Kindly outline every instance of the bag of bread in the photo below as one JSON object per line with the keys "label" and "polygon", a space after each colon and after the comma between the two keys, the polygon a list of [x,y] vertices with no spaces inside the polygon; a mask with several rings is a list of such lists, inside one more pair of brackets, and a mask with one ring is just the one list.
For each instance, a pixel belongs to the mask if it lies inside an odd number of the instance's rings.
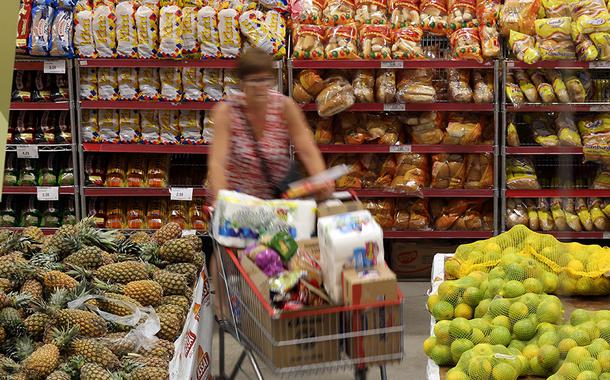
{"label": "bag of bread", "polygon": [[190,58],[199,58],[201,53],[198,30],[198,22],[197,18],[199,9],[203,6],[203,0],[188,0],[184,2],[182,9],[182,21],[183,25],[182,32],[182,56]]}
{"label": "bag of bread", "polygon": [[447,21],[448,23],[448,30],[452,32],[458,29],[465,28],[475,28],[479,26],[479,22],[476,17],[476,0],[449,0],[449,9]]}
{"label": "bag of bread", "polygon": [[482,126],[481,117],[477,115],[458,113],[449,113],[448,122],[445,135],[442,142],[443,144],[460,145],[471,145],[479,143],[483,128]]}
{"label": "bag of bread", "polygon": [[179,143],[181,138],[180,123],[180,115],[179,111],[169,110],[161,110],[158,114],[159,119],[158,122],[160,129],[160,142],[163,144],[174,144]]}
{"label": "bag of bread", "polygon": [[472,102],[473,98],[473,92],[469,85],[470,81],[470,70],[466,69],[448,69],[448,76],[449,100],[457,102]]}
{"label": "bag of bread", "polygon": [[538,40],[537,48],[541,55],[541,60],[571,60],[576,59],[576,50],[571,35],[571,17],[561,17],[559,18],[552,18],[540,19],[535,21],[535,27]]}
{"label": "bag of bread", "polygon": [[223,96],[223,69],[204,69],[203,74],[203,91],[205,95],[207,101],[220,101]]}
{"label": "bag of bread", "polygon": [[275,10],[270,10],[266,12],[264,21],[272,35],[274,40],[274,49],[275,53],[274,56],[276,59],[285,57],[287,53],[286,41],[287,25],[286,20],[281,13]]}
{"label": "bag of bread", "polygon": [[107,205],[106,214],[105,228],[112,229],[119,229],[126,228],[125,213],[124,206],[124,202],[118,199],[110,199]]}
{"label": "bag of bread", "polygon": [[363,202],[364,208],[369,211],[376,221],[382,228],[387,229],[394,227],[395,207],[395,202],[391,199],[386,198],[384,199],[370,199]]}
{"label": "bag of bread", "polygon": [[120,1],[116,6],[116,26],[117,30],[116,34],[117,40],[117,53],[120,58],[137,58],[137,52],[138,38],[135,18],[135,14],[138,6],[134,0]]}
{"label": "bag of bread", "polygon": [[73,9],[74,5],[72,1],[70,1],[66,4],[59,3],[56,7],[56,12],[51,27],[49,51],[49,55],[55,57],[64,57],[71,58],[74,56],[73,35],[73,20],[74,16]]}
{"label": "bag of bread", "polygon": [[[76,56],[83,58],[95,58],[97,54],[93,34],[93,9],[88,0],[79,0],[75,8],[74,23],[74,36],[73,38]],[[25,5],[27,2],[23,2]]]}
{"label": "bag of bread", "polygon": [[97,74],[98,96],[99,100],[115,101],[119,98],[118,87],[118,69],[114,68],[99,68]]}
{"label": "bag of bread", "polygon": [[132,229],[144,229],[147,227],[146,218],[146,202],[142,199],[137,199],[133,200],[129,200],[127,207],[126,218],[126,222],[127,228]]}
{"label": "bag of bread", "polygon": [[592,42],[593,42],[599,53],[598,56],[599,60],[603,60],[606,61],[610,60],[610,33],[604,32],[596,32],[589,35]]}
{"label": "bag of bread", "polygon": [[426,69],[408,69],[399,71],[399,79],[397,87],[396,98],[399,103],[424,102],[434,102],[436,99],[436,91],[433,84],[432,79],[433,74],[432,70]]}
{"label": "bag of bread", "polygon": [[402,122],[406,124],[408,132],[411,138],[411,143],[416,144],[429,144],[431,145],[440,144],[444,137],[445,133],[443,129],[444,124],[443,113],[435,112],[421,112],[423,113],[410,115],[404,118]]}
{"label": "bag of bread", "polygon": [[355,145],[364,144],[368,138],[368,134],[365,128],[366,114],[362,115],[355,113],[345,112],[339,119],[339,125],[344,144]]}
{"label": "bag of bread", "polygon": [[323,11],[323,23],[329,26],[343,25],[350,24],[354,22],[355,12],[355,3],[351,0],[327,0],[325,7]]}
{"label": "bag of bread", "polygon": [[533,190],[540,189],[540,186],[533,163],[528,157],[518,157],[512,156],[507,158],[506,176],[507,176],[506,184],[508,189],[529,189]]}
{"label": "bag of bread", "polygon": [[353,77],[352,86],[354,90],[354,95],[357,103],[371,103],[375,102],[374,90],[375,84],[375,76],[373,70],[356,70]]}
{"label": "bag of bread", "polygon": [[299,33],[296,39],[296,43],[293,52],[293,59],[313,59],[317,60],[324,59],[324,48],[323,44],[324,38],[324,28],[313,25],[301,25],[299,28]]}
{"label": "bag of bread", "polygon": [[[301,11],[296,20],[299,24],[304,25],[310,24],[313,25],[321,25],[323,22],[323,11],[325,7],[326,1],[324,0],[306,0],[302,2],[303,6]],[[292,20],[295,20],[294,16]],[[294,4],[293,9],[294,11]]]}
{"label": "bag of bread", "polygon": [[489,70],[483,71],[475,71],[472,73],[472,77],[474,85],[473,95],[473,99],[475,103],[492,103],[494,100],[494,92],[493,94],[494,82],[493,71]]}
{"label": "bag of bread", "polygon": [[574,71],[568,70],[562,70],[564,80],[571,102],[580,103],[585,102],[588,97],[588,92],[586,86],[585,87],[587,77],[582,74],[579,78]]}
{"label": "bag of bread", "polygon": [[485,154],[470,154],[466,156],[466,178],[464,186],[465,189],[482,189],[493,188],[494,182],[494,176],[493,163],[494,159],[492,154],[487,153]]}
{"label": "bag of bread", "polygon": [[236,58],[239,54],[240,49],[242,45],[239,24],[239,12],[235,9],[227,8],[219,11],[217,15],[218,23],[218,30],[220,49],[222,57],[227,58]]}
{"label": "bag of bread", "polygon": [[[419,199],[415,200],[410,200],[404,203],[402,207],[399,204],[396,217],[395,227],[398,228],[414,231],[430,230],[431,217],[429,212],[428,201],[427,199]],[[405,218],[408,214],[408,220]]]}
{"label": "bag of bread", "polygon": [[541,4],[544,10],[545,17],[553,18],[558,17],[571,17],[572,5],[572,1],[568,0],[542,0]]}
{"label": "bag of bread", "polygon": [[139,142],[141,133],[140,126],[140,116],[138,110],[132,110],[120,109],[119,112],[119,137],[121,142],[128,143],[135,143]]}
{"label": "bag of bread", "polygon": [[160,92],[160,87],[161,87],[159,75],[159,71],[155,68],[147,68],[143,67],[139,69],[138,84],[139,89],[138,93],[138,97],[140,100],[155,101],[159,100]]}
{"label": "bag of bread", "polygon": [[464,187],[464,182],[466,173],[465,168],[465,160],[463,155],[457,154],[432,154],[431,182],[430,187],[432,188],[445,189],[460,189]]}
{"label": "bag of bread", "polygon": [[360,39],[362,51],[361,54],[362,58],[367,59],[391,59],[391,35],[390,28],[385,25],[365,25],[360,30]]}
{"label": "bag of bread", "polygon": [[447,22],[447,1],[443,0],[422,0],[420,4],[420,13],[422,29],[430,34],[443,36],[446,35],[448,27]]}
{"label": "bag of bread", "polygon": [[396,169],[394,177],[391,184],[391,188],[400,191],[413,192],[417,192],[421,191],[423,187],[427,186],[429,168],[428,159],[426,155],[411,153],[397,154],[395,158],[396,164]]}
{"label": "bag of bread", "polygon": [[544,119],[536,119],[531,122],[531,128],[533,137],[535,142],[541,146],[559,146],[559,139],[555,134],[553,128],[549,125],[549,121]]}
{"label": "bag of bread", "polygon": [[216,58],[220,56],[219,37],[216,10],[210,6],[204,6],[197,13],[197,37],[201,52],[202,58]]}
{"label": "bag of bread", "polygon": [[133,68],[117,68],[118,87],[119,99],[122,100],[136,100],[138,97],[138,73],[137,69]]}
{"label": "bag of bread", "polygon": [[485,26],[492,27],[497,30],[498,19],[498,15],[500,11],[501,7],[501,2],[497,0],[476,0],[476,17],[480,24]]}
{"label": "bag of bread", "polygon": [[241,33],[244,35],[251,46],[256,47],[264,51],[268,54],[275,54],[275,50],[276,46],[275,41],[275,36],[272,34],[264,20],[264,14],[257,10],[249,10],[242,13],[239,18],[239,22]]}
{"label": "bag of bread", "polygon": [[47,56],[49,53],[49,49],[51,38],[51,33],[52,23],[55,13],[55,9],[46,2],[39,3],[37,2],[33,4],[31,21],[32,25],[28,42],[28,50],[30,55],[39,56]]}
{"label": "bag of bread", "polygon": [[307,93],[313,97],[317,96],[324,87],[325,83],[324,81],[317,71],[308,69],[302,70],[297,74],[298,83]]}
{"label": "bag of bread", "polygon": [[302,86],[298,81],[293,81],[291,92],[291,95],[295,102],[299,103],[300,104],[305,104],[309,103],[313,101],[313,96],[308,93]]}
{"label": "bag of bread", "polygon": [[478,62],[482,63],[483,61],[481,49],[481,43],[478,29],[474,28],[463,28],[453,32],[450,36],[450,40],[453,58],[463,60],[475,60]]}
{"label": "bag of bread", "polygon": [[150,144],[160,144],[160,135],[159,118],[158,111],[140,110],[141,135],[141,139],[143,143]]}
{"label": "bag of bread", "polygon": [[555,128],[556,133],[559,139],[560,145],[565,146],[582,146],[582,142],[574,117],[573,113],[559,113],[554,122]]}
{"label": "bag of bread", "polygon": [[356,27],[353,25],[340,25],[342,26],[331,27],[326,30],[326,39],[325,54],[327,59],[347,59],[354,60],[359,58],[357,42],[358,33]]}
{"label": "bag of bread", "polygon": [[83,109],[81,112],[82,121],[81,122],[81,133],[83,142],[99,142],[99,134],[98,115],[97,110],[93,110]]}
{"label": "bag of bread", "polygon": [[126,156],[113,156],[109,162],[107,167],[106,174],[106,178],[105,185],[108,187],[124,187],[126,184],[127,158]]}
{"label": "bag of bread", "polygon": [[397,117],[389,115],[371,114],[366,119],[365,126],[368,134],[367,139],[370,142],[387,145],[394,145],[398,143],[401,124]]}
{"label": "bag of bread", "polygon": [[111,109],[110,110],[104,109],[99,109],[98,112],[98,121],[100,141],[106,143],[118,143],[120,139],[119,133],[120,129],[119,115],[117,110]]}
{"label": "bag of bread", "polygon": [[391,15],[390,18],[392,29],[403,28],[410,26],[419,27],[421,26],[421,20],[419,11],[420,1],[418,0],[389,0],[389,6]]}
{"label": "bag of bread", "polygon": [[322,117],[329,117],[344,111],[351,107],[355,102],[355,98],[353,92],[353,88],[347,80],[337,80],[327,84],[325,88],[317,95],[316,100],[318,107],[318,114]]}
{"label": "bag of bread", "polygon": [[568,103],[570,100],[565,83],[562,78],[561,73],[557,70],[548,69],[543,71],[545,77],[551,82],[553,90],[559,102],[564,103]]}
{"label": "bag of bread", "polygon": [[318,114],[312,113],[308,115],[308,124],[311,125],[314,132],[314,139],[317,144],[331,144],[333,141],[333,118],[321,118]]}
{"label": "bag of bread", "polygon": [[223,97],[231,96],[236,95],[240,93],[240,85],[239,87],[240,80],[235,70],[225,69],[223,72]]}
{"label": "bag of bread", "polygon": [[530,35],[534,35],[535,31],[535,27],[534,23],[537,17],[538,11],[540,7],[540,0],[506,0],[500,11],[499,20],[500,34],[507,38],[512,32],[516,32],[520,34]]}
{"label": "bag of bread", "polygon": [[167,201],[162,199],[156,200],[148,201],[146,218],[147,220],[147,228],[155,230],[160,228],[166,223],[167,209]]}
{"label": "bag of bread", "polygon": [[[528,226],[530,221],[528,216],[528,212],[526,207],[522,200],[516,199],[507,199],[506,214],[506,227],[510,229],[511,228],[517,225],[523,225]],[[535,231],[538,229],[529,228]],[[537,214],[536,219],[537,221]]]}
{"label": "bag of bread", "polygon": [[375,87],[375,97],[377,102],[382,103],[394,103],[396,96],[396,71],[392,70],[379,70],[376,72]]}
{"label": "bag of bread", "polygon": [[505,87],[506,94],[506,98],[514,105],[519,105],[525,103],[525,97],[519,85],[515,81],[513,74],[509,70],[506,75],[506,89]]}
{"label": "bag of bread", "polygon": [[138,42],[137,47],[137,53],[140,58],[151,58],[156,57],[159,43],[159,24],[158,26],[159,10],[158,1],[144,1],[135,12],[135,21],[136,25]]}
{"label": "bag of bread", "polygon": [[93,17],[93,34],[97,53],[100,58],[112,58],[116,57],[116,19],[115,6],[111,4],[99,4],[94,8]]}
{"label": "bag of bread", "polygon": [[528,72],[533,83],[536,87],[536,89],[543,103],[557,103],[557,98],[550,83],[546,82],[546,79],[541,72],[533,70],[528,71]]}
{"label": "bag of bread", "polygon": [[548,202],[545,198],[539,198],[537,207],[538,213],[538,218],[540,226],[542,231],[548,231],[555,230],[555,224]]}
{"label": "bag of bread", "polygon": [[515,70],[515,76],[521,90],[527,99],[531,103],[540,103],[540,98],[538,92],[536,88],[525,71],[521,70]]}
{"label": "bag of bread", "polygon": [[179,68],[160,68],[159,71],[160,80],[161,84],[160,95],[161,100],[172,102],[180,102],[182,99],[182,74]]}
{"label": "bag of bread", "polygon": [[184,67],[182,70],[182,83],[183,89],[184,99],[188,101],[204,101],[205,99],[203,88],[203,76],[200,68],[194,67]]}
{"label": "bag of bread", "polygon": [[97,69],[81,68],[80,71],[80,100],[99,100],[98,91],[98,82]]}
{"label": "bag of bread", "polygon": [[499,35],[496,25],[483,24],[479,26],[479,34],[481,42],[482,55],[484,59],[493,59],[499,57],[500,52],[500,48]]}
{"label": "bag of bread", "polygon": [[575,2],[572,9],[572,17],[576,22],[578,28],[582,33],[589,34],[599,32],[610,32],[610,15],[607,6],[603,0],[582,0],[584,1]]}
{"label": "bag of bread", "polygon": [[419,26],[407,26],[393,31],[392,58],[395,59],[423,59],[424,57],[423,49],[421,47],[421,41],[423,34],[423,32]]}
{"label": "bag of bread", "polygon": [[181,7],[172,3],[168,5],[162,6],[159,12],[159,43],[158,56],[161,58],[167,58],[178,59],[182,58],[182,46],[183,42],[182,37],[183,26],[182,17],[183,15]]}
{"label": "bag of bread", "polygon": [[198,111],[194,111],[190,110],[189,111],[181,110],[179,117],[179,126],[181,133],[181,142],[185,144],[203,144],[202,133],[201,119]]}
{"label": "bag of bread", "polygon": [[205,144],[210,144],[213,142],[214,130],[214,123],[210,115],[210,112],[205,112],[205,115],[203,119],[203,126],[202,137],[204,141]]}
{"label": "bag of bread", "polygon": [[528,64],[533,64],[537,62],[541,59],[541,55],[539,51],[535,46],[535,42],[534,38],[528,35],[524,34],[511,30],[509,40],[509,44],[513,53],[517,59],[522,61]]}
{"label": "bag of bread", "polygon": [[388,6],[387,2],[384,0],[356,0],[355,21],[361,25],[374,25],[387,24],[388,22],[386,15]]}

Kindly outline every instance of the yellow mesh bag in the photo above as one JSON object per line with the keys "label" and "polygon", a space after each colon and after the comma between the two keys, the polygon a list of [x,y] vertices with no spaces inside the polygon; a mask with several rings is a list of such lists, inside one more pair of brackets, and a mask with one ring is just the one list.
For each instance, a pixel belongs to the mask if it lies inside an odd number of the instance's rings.
{"label": "yellow mesh bag", "polygon": [[505,380],[516,380],[521,373],[523,360],[519,352],[500,345],[480,344],[463,354],[456,367],[448,371],[447,375],[447,379],[482,379]]}

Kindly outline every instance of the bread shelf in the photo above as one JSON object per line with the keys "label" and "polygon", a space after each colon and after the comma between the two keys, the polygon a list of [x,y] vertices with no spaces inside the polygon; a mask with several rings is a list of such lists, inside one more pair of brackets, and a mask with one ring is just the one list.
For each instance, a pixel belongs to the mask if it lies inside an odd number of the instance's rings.
{"label": "bread shelf", "polygon": [[494,62],[488,62],[480,63],[476,61],[458,60],[366,60],[291,60],[292,69],[405,69],[428,68],[434,68],[438,69],[449,68],[474,69],[494,69]]}
{"label": "bread shelf", "polygon": [[553,61],[540,61],[534,64],[530,64],[520,61],[506,61],[507,68],[532,69],[538,68],[549,69],[610,69],[610,61],[597,61],[587,62],[571,60],[555,60]]}
{"label": "bread shelf", "polygon": [[493,231],[404,231],[386,230],[384,233],[384,238],[393,239],[401,239],[405,238],[414,239],[485,239],[493,236]]}
{"label": "bread shelf", "polygon": [[[151,197],[170,197],[170,188],[154,188],[132,187],[86,187],[82,190],[85,196],[107,197],[128,197],[132,196]],[[193,197],[206,197],[206,190],[202,188],[193,188]],[[187,188],[191,186],[176,186],[176,188]]]}
{"label": "bread shelf", "polygon": [[141,67],[166,68],[198,67],[207,68],[235,68],[237,64],[237,61],[233,59],[218,59],[196,60],[181,60],[159,59],[79,59],[79,65],[82,67],[95,68],[120,67],[143,68]]}
{"label": "bread shelf", "polygon": [[610,103],[576,103],[554,104],[532,103],[526,103],[528,104],[517,105],[506,105],[506,111],[509,112],[606,112],[610,111]]}
{"label": "bread shelf", "polygon": [[341,144],[319,144],[319,148],[322,153],[410,153],[494,153],[494,145],[445,145],[441,144],[435,145],[416,144],[408,145],[392,145],[370,144],[355,145]]}
{"label": "bread shelf", "polygon": [[[31,194],[37,194],[37,190],[38,186],[4,186],[1,193],[6,194],[22,195]],[[71,195],[75,194],[75,186],[59,186],[59,194]],[[39,186],[42,187],[58,187],[56,186]]]}
{"label": "bread shelf", "polygon": [[506,154],[513,155],[579,155],[583,154],[583,147],[565,146],[550,147],[534,146],[522,146],[520,147],[506,147]]}
{"label": "bread shelf", "polygon": [[33,146],[37,147],[39,152],[65,152],[72,151],[72,144],[6,144],[6,152],[15,151],[20,147]]}
{"label": "bread shelf", "polygon": [[[433,103],[394,103],[390,104],[376,103],[356,103],[346,111],[357,112],[394,112],[417,111],[445,111],[468,112],[494,112],[494,103],[467,103],[445,102],[435,102]],[[317,111],[317,103],[310,103],[308,104],[302,104],[301,107],[304,111]]]}
{"label": "bread shelf", "polygon": [[420,192],[404,192],[394,191],[372,190],[358,190],[346,189],[352,192],[357,196],[361,198],[405,198],[409,197],[430,198],[446,197],[451,198],[490,198],[494,197],[494,189],[424,189]]}
{"label": "bread shelf", "polygon": [[177,102],[149,101],[81,101],[81,109],[113,109],[148,110],[211,110],[219,102]]}
{"label": "bread shelf", "polygon": [[505,198],[541,198],[539,197],[547,198],[567,198],[574,197],[578,198],[583,197],[610,197],[610,190],[582,189],[543,189],[539,190],[505,190]]}
{"label": "bread shelf", "polygon": [[205,155],[209,153],[210,146],[206,145],[192,145],[186,144],[182,145],[178,144],[170,145],[134,144],[121,144],[99,143],[86,143],[82,144],[84,152],[111,153],[132,153],[155,154],[201,154]]}
{"label": "bread shelf", "polygon": [[38,111],[70,111],[70,102],[11,102],[10,106],[10,110]]}

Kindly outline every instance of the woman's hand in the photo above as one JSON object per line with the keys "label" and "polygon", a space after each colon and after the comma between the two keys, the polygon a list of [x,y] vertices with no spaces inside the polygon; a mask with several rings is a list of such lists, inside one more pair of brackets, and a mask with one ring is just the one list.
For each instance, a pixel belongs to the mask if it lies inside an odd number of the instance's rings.
{"label": "woman's hand", "polygon": [[329,181],[324,183],[322,188],[316,193],[316,198],[319,200],[326,200],[330,199],[335,191],[335,182],[333,181]]}

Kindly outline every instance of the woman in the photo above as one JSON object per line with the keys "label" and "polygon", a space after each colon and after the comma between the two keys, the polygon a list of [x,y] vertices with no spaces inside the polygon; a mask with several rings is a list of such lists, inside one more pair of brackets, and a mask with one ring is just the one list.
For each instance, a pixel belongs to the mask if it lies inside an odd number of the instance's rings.
{"label": "woman", "polygon": [[[250,48],[238,60],[237,73],[240,79],[242,93],[229,98],[214,109],[212,116],[214,128],[214,137],[208,161],[208,179],[211,205],[215,203],[215,199],[219,190],[224,189],[234,190],[265,199],[271,199],[277,196],[276,189],[294,168],[290,161],[290,143],[294,144],[298,156],[308,175],[315,175],[325,170],[326,166],[322,156],[314,141],[313,135],[299,106],[290,98],[285,96],[273,89],[276,83],[277,71],[273,69],[273,59],[260,49]],[[224,293],[217,280],[218,268],[214,254],[210,264],[214,286],[218,296]],[[328,197],[334,190],[334,182],[329,182],[319,196]],[[224,317],[228,317],[223,302],[215,302],[217,316],[221,317],[219,308],[222,303]]]}

